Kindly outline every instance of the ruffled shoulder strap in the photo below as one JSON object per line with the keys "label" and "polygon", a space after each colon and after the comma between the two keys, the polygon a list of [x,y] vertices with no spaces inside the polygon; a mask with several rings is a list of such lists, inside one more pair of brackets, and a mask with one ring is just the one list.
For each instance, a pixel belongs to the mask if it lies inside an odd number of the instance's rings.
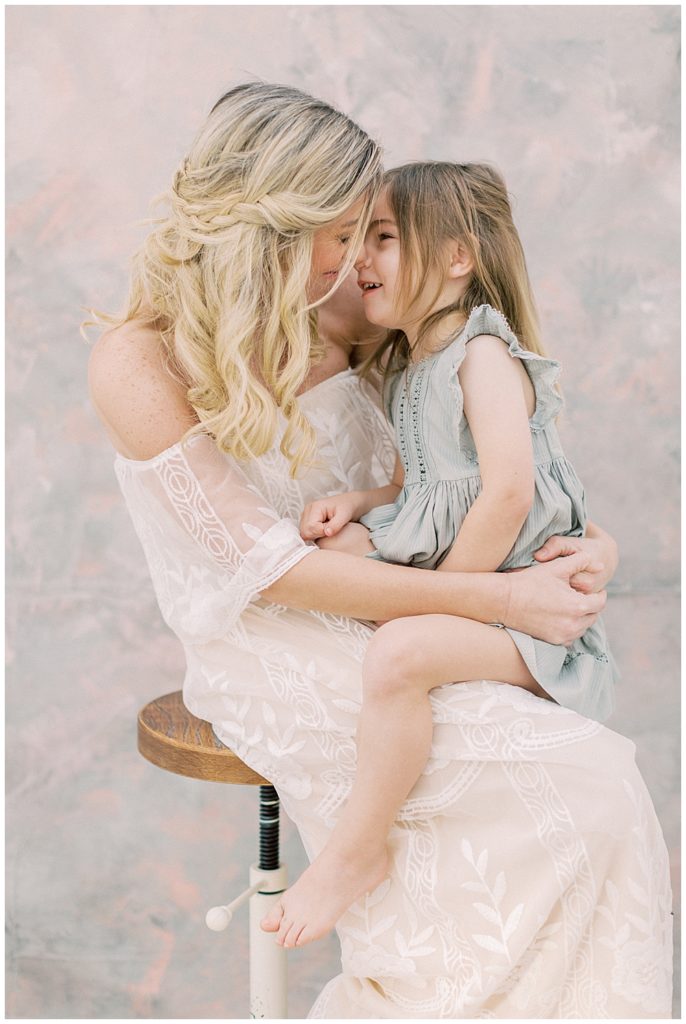
{"label": "ruffled shoulder strap", "polygon": [[[562,398],[554,386],[560,374],[561,367],[559,362],[539,355],[523,348],[503,314],[488,304],[484,304],[473,309],[463,329],[450,347],[452,371],[456,372],[464,358],[468,342],[477,336],[486,335],[500,337],[507,345],[511,355],[522,360],[533,384],[536,396],[536,408],[530,423],[531,429],[536,430],[540,429],[558,414],[563,404]],[[455,386],[454,380],[450,383]],[[460,391],[460,403],[462,398]]]}

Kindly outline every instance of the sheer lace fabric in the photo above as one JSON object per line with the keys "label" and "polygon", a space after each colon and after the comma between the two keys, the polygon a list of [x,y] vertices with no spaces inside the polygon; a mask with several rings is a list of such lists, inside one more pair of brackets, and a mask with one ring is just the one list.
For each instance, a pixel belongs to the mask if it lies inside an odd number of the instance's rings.
{"label": "sheer lace fabric", "polygon": [[[603,726],[512,686],[483,681],[436,688],[431,697],[435,726],[431,760],[400,813],[391,834],[392,870],[389,879],[341,918],[342,971],[326,985],[309,1014],[314,1018],[668,1018],[671,995],[671,896],[665,843],[648,794],[635,764],[633,743]],[[301,541],[296,524],[305,501],[344,490],[377,486],[388,481],[395,456],[388,428],[368,389],[348,370],[301,396],[302,406],[318,432],[320,464],[295,482],[277,448],[250,464],[238,466],[203,436],[140,464],[118,457],[115,469],[148,562],[163,617],[183,642],[188,663],[183,695],[191,712],[211,722],[217,736],[277,787],[287,813],[297,823],[310,858],[322,847],[349,790],[355,769],[355,729],[361,703],[361,665],[372,627],[352,619],[274,606],[259,593],[303,557],[318,557],[316,548]]]}

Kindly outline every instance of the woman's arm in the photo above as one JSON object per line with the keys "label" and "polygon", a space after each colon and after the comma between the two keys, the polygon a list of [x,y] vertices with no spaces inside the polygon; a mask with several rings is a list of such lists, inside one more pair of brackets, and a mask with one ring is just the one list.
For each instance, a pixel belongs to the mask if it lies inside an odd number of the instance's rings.
{"label": "woman's arm", "polygon": [[470,341],[458,374],[463,394],[464,410],[477,450],[482,489],[466,515],[452,548],[439,567],[443,571],[483,572],[496,570],[510,553],[530,510],[534,495],[534,463],[527,409],[517,364],[499,338],[480,336]]}
{"label": "woman's arm", "polygon": [[582,553],[514,573],[440,573],[386,563],[333,551],[318,551],[298,563],[262,593],[269,601],[291,607],[329,612],[368,620],[383,620],[419,614],[441,613],[458,615],[484,622],[499,622],[552,643],[568,645],[586,631],[606,604],[605,592],[583,595],[569,586],[570,576],[583,571],[591,559]]}
{"label": "woman's arm", "polygon": [[[582,571],[591,559],[579,554],[511,574],[439,573],[388,564],[331,551],[314,550],[261,592],[268,600],[291,607],[323,611],[371,620],[434,612],[453,613],[487,622],[496,620],[554,643],[569,643],[582,634],[605,604],[605,594],[582,595],[569,587],[569,576]],[[193,411],[186,402],[184,390],[165,370],[159,338],[154,330],[128,325],[105,334],[94,346],[89,366],[90,396],[116,448],[130,459],[149,459],[176,443],[194,421]],[[255,496],[257,506],[265,503]]]}

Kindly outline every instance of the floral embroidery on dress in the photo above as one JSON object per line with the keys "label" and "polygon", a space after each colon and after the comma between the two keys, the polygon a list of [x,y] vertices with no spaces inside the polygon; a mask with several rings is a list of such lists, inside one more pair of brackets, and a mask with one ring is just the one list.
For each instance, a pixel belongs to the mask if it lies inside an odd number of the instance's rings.
{"label": "floral embroidery on dress", "polygon": [[[310,1018],[467,1019],[668,1017],[670,1013],[671,933],[669,870],[663,838],[634,759],[633,744],[597,723],[513,686],[483,680],[438,687],[430,695],[434,729],[430,761],[401,810],[389,836],[391,867],[388,879],[347,911],[338,925],[343,967],[316,999]],[[143,463],[117,459],[116,473],[147,559],[162,614],[184,645],[188,664],[183,694],[190,711],[212,723],[216,735],[250,766],[277,786],[284,811],[296,822],[310,857],[322,847],[351,788],[356,768],[355,730],[362,697],[360,668],[372,626],[342,616],[301,611],[269,603],[260,592],[316,549],[300,540],[296,522],[304,503],[336,491],[379,486],[390,479],[394,461],[393,440],[368,384],[345,372],[299,399],[320,438],[319,464],[295,481],[278,447],[250,464],[236,464],[204,437]]]}

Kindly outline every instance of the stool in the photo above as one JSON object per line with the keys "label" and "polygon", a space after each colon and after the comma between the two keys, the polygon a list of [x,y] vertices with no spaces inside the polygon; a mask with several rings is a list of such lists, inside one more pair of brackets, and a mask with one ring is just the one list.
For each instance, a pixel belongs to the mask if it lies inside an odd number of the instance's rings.
{"label": "stool", "polygon": [[211,930],[219,931],[227,928],[236,907],[250,900],[250,1014],[252,1018],[287,1019],[287,972],[286,950],[275,942],[275,934],[263,932],[258,923],[287,885],[286,868],[279,863],[279,798],[273,786],[251,769],[217,739],[209,723],[195,717],[184,707],[181,690],[160,697],[143,707],[138,716],[138,750],[145,758],[162,769],[191,778],[233,784],[256,785],[260,787],[259,810],[259,860],[250,867],[249,887],[229,904],[213,908],[206,914],[206,923]]}

